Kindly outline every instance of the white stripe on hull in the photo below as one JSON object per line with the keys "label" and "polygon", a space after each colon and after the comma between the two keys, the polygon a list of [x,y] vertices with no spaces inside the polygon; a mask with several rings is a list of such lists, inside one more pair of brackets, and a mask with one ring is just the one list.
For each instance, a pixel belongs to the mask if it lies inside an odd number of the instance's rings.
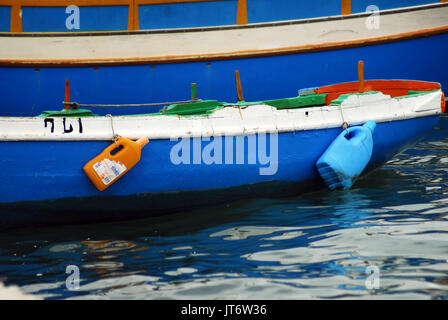
{"label": "white stripe on hull", "polygon": [[334,105],[330,106],[278,110],[273,107],[261,104],[245,107],[229,106],[216,110],[209,115],[191,116],[161,115],[151,116],[129,116],[64,118],[57,117],[51,118],[35,117],[31,118],[17,117],[0,117],[0,141],[68,141],[111,140],[114,133],[127,138],[134,139],[145,136],[151,139],[164,139],[190,137],[203,137],[233,135],[242,135],[271,132],[286,132],[341,127],[344,121],[351,125],[361,124],[369,120],[384,122],[436,115],[441,113],[441,90],[412,97],[391,98],[381,93],[351,95],[338,106]]}

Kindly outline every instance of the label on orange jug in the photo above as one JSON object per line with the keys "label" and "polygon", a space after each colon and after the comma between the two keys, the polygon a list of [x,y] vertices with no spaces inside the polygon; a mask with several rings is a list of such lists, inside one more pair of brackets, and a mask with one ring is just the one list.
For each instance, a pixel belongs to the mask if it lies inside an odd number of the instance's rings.
{"label": "label on orange jug", "polygon": [[125,165],[124,165],[120,162],[114,161],[107,158],[106,158],[101,161],[98,162],[93,165],[93,168],[100,178],[104,185],[108,185],[124,172],[127,169]]}

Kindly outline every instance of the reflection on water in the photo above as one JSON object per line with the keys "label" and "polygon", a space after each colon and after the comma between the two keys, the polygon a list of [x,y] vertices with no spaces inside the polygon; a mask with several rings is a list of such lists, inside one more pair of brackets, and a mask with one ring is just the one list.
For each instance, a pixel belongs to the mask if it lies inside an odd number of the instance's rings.
{"label": "reflection on water", "polygon": [[[6,283],[18,285],[24,292],[50,299],[111,299],[334,299],[338,298],[363,299],[448,299],[448,287],[448,118],[444,117],[430,137],[416,146],[391,160],[387,165],[358,181],[350,191],[323,191],[285,199],[259,199],[161,217],[135,221],[18,230],[0,234],[0,275]],[[81,282],[79,290],[70,290],[66,288],[67,265],[79,266]],[[378,267],[378,281],[373,288],[367,284],[372,275],[370,266]]]}

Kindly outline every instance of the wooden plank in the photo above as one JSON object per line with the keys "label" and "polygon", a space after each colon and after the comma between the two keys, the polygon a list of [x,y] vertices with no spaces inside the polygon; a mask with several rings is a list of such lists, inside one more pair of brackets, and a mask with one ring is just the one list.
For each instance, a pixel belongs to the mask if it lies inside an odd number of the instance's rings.
{"label": "wooden plank", "polygon": [[240,25],[248,24],[247,7],[247,0],[238,0],[237,9],[237,15],[236,22],[239,26]]}
{"label": "wooden plank", "polygon": [[239,72],[238,70],[235,70],[235,77],[237,93],[237,97],[238,101],[244,101],[243,93],[242,88]]}
{"label": "wooden plank", "polygon": [[128,27],[128,30],[132,31],[139,30],[139,13],[138,0],[130,0],[129,7]]}
{"label": "wooden plank", "polygon": [[342,0],[341,5],[341,15],[350,15],[351,13],[351,0]]}
{"label": "wooden plank", "polygon": [[133,0],[134,2],[134,16],[133,25],[134,29],[132,30],[139,30],[139,8],[137,0]]}
{"label": "wooden plank", "polygon": [[[280,25],[273,28],[268,26],[252,27],[241,26],[210,30],[206,32],[188,31],[188,29],[169,32],[149,31],[127,36],[122,32],[105,32],[86,33],[82,36],[72,36],[68,34],[47,34],[43,37],[35,36],[11,36],[4,32],[1,37],[2,49],[0,53],[0,64],[5,65],[11,64],[66,65],[168,63],[183,61],[202,61],[292,54],[362,46],[399,41],[428,36],[448,33],[448,24],[446,17],[448,6],[393,14],[382,15],[382,27],[378,30],[371,30],[364,28],[364,15],[358,18],[346,19],[342,17],[333,21],[319,21],[311,23]],[[328,34],[327,30],[355,30],[358,32],[333,32]],[[303,37],[290,37],[294,34],[303,34]],[[32,46],[33,50],[22,50],[27,46]],[[259,46],[261,40],[264,45],[261,49]],[[403,23],[397,24],[397,18]],[[112,44],[115,50],[109,50]]]}
{"label": "wooden plank", "polygon": [[21,6],[19,5],[15,5],[11,6],[11,27],[10,31],[13,32],[22,32],[22,27],[21,10]]}
{"label": "wooden plank", "polygon": [[358,62],[358,92],[362,93],[363,91],[364,93],[364,64],[362,60]]}

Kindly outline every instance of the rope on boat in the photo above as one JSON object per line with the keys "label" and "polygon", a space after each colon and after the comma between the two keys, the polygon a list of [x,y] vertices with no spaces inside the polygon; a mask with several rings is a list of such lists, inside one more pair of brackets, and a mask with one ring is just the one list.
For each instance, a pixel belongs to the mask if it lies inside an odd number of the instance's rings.
{"label": "rope on boat", "polygon": [[346,122],[344,117],[342,107],[342,103],[340,106],[340,112],[342,120],[342,126],[343,130],[346,130],[347,132],[348,135],[349,133],[348,126],[349,126],[348,122]]}
{"label": "rope on boat", "polygon": [[68,105],[69,106],[73,109],[77,109],[81,107],[106,107],[104,108],[113,107],[137,107],[158,106],[162,106],[174,104],[185,104],[203,101],[200,99],[191,99],[193,100],[181,101],[172,102],[154,103],[132,104],[81,104],[77,102],[63,101],[64,106]]}
{"label": "rope on boat", "polygon": [[120,136],[121,135],[116,134],[114,128],[113,122],[113,118],[111,114],[107,114],[106,117],[108,117],[110,120],[111,127],[112,133],[112,139],[118,146],[117,141]]}

